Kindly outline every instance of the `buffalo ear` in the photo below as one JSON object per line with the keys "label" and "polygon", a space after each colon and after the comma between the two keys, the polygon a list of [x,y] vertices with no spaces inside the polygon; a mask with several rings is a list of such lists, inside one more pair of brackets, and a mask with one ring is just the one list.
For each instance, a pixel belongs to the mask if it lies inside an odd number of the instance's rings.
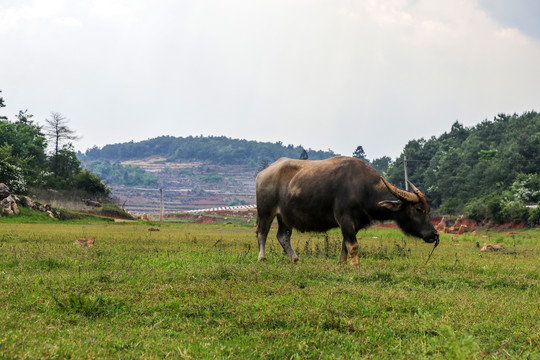
{"label": "buffalo ear", "polygon": [[398,200],[386,200],[378,203],[378,206],[384,207],[392,211],[396,211],[400,210],[403,204],[402,201]]}

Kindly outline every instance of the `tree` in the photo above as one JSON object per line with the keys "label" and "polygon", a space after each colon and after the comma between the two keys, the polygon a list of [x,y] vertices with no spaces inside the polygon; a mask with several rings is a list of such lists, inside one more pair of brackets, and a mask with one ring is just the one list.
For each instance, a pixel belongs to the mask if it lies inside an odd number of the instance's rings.
{"label": "tree", "polygon": [[75,177],[81,170],[81,164],[77,157],[72,144],[70,143],[63,145],[57,154],[51,156],[50,161],[52,176],[48,183],[53,187],[59,189],[65,189],[74,186],[73,182]]}
{"label": "tree", "polygon": [[86,191],[90,195],[101,199],[109,197],[111,192],[110,188],[103,184],[100,178],[91,172],[91,171],[87,169],[80,172],[75,176],[74,183],[75,188]]}
{"label": "tree", "polygon": [[15,116],[20,120],[13,122],[6,120],[0,120],[0,146],[6,145],[10,145],[10,157],[4,157],[5,164],[9,161],[12,166],[19,166],[16,164],[25,164],[20,169],[28,185],[41,185],[44,173],[44,165],[46,162],[46,153],[45,155],[46,141],[44,135],[41,131],[41,128],[30,120],[31,115],[21,111],[19,115],[23,114],[25,116]]}
{"label": "tree", "polygon": [[299,159],[304,160],[308,160],[309,157],[307,151],[304,149],[302,149],[302,152],[299,158]]}
{"label": "tree", "polygon": [[[493,121],[485,120],[470,129],[455,121],[450,130],[437,137],[409,141],[400,156],[388,169],[385,174],[389,181],[398,186],[403,186],[403,159],[407,157],[408,178],[430,198],[432,206],[447,214],[460,214],[464,211],[478,219],[484,216],[492,221],[513,220],[524,217],[525,212],[517,206],[528,201],[532,203],[538,200],[534,195],[538,186],[534,180],[536,174],[540,174],[540,164],[538,160],[538,145],[540,141],[540,113],[528,112],[520,116],[499,114]],[[503,204],[498,204],[493,199],[498,196]]]}
{"label": "tree", "polygon": [[26,123],[32,123],[32,121],[30,120],[33,116],[32,114],[28,114],[28,110],[27,109],[23,111],[21,109],[17,115],[15,115],[15,116],[19,122]]}
{"label": "tree", "polygon": [[356,150],[353,153],[353,157],[356,158],[364,160],[366,160],[367,162],[366,155],[362,146],[357,146]]}
{"label": "tree", "polygon": [[24,175],[24,169],[26,164],[24,160],[13,155],[12,151],[13,147],[8,144],[0,145],[0,182],[6,184],[11,190],[13,192],[17,194],[23,194],[28,191],[26,179]]}
{"label": "tree", "polygon": [[[51,119],[46,119],[46,126],[45,124],[46,135],[54,145],[53,153],[51,157],[51,170],[55,175],[59,175],[60,169],[60,165],[59,161],[66,155],[65,152],[70,150],[62,146],[65,141],[72,140],[77,140],[81,137],[76,136],[74,131],[67,126],[68,120],[59,113],[55,112],[51,112]],[[60,154],[61,150],[65,150],[63,155],[61,157]]]}
{"label": "tree", "polygon": [[55,112],[51,112],[51,119],[45,119],[47,125],[45,127],[47,137],[54,143],[54,150],[53,154],[58,155],[63,143],[68,140],[77,140],[81,137],[76,136],[74,130],[70,129],[66,124],[70,121],[64,117],[59,113]]}
{"label": "tree", "polygon": [[257,173],[261,172],[262,171],[268,167],[270,163],[269,162],[268,160],[262,160],[259,164],[257,171]]}
{"label": "tree", "polygon": [[383,172],[387,170],[391,163],[391,158],[387,156],[383,156],[372,161],[371,164],[378,172],[382,174]]}
{"label": "tree", "polygon": [[[3,97],[0,97],[0,108],[5,107],[4,101]],[[0,120],[4,120],[8,118],[4,116],[0,116]],[[1,94],[1,89],[0,92]]]}

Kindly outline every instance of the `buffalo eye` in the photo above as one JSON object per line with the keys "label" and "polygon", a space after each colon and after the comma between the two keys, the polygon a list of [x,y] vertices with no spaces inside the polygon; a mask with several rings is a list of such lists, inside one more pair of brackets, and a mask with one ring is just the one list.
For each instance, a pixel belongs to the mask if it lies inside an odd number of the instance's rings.
{"label": "buffalo eye", "polygon": [[416,208],[416,212],[420,214],[424,214],[425,211],[421,208]]}

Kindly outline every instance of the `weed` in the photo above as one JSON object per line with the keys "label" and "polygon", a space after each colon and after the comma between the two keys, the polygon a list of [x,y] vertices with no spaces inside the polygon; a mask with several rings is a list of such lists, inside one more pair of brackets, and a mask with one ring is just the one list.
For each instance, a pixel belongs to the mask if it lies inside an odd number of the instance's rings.
{"label": "weed", "polygon": [[73,294],[69,294],[66,300],[62,301],[58,299],[58,298],[51,294],[52,297],[57,304],[58,308],[66,312],[71,312],[80,314],[87,317],[97,317],[102,316],[107,313],[107,305],[104,299],[100,296],[95,297],[93,300],[79,293],[78,295]]}

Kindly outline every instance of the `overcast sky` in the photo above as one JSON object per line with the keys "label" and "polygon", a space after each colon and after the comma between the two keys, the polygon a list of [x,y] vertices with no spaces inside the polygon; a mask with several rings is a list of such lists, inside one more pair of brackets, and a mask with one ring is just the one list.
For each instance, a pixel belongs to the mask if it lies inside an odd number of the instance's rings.
{"label": "overcast sky", "polygon": [[469,127],[500,113],[520,113],[540,108],[540,0],[264,0],[0,0],[0,90],[7,106],[0,113],[12,120],[17,111],[27,109],[41,125],[53,110],[71,119],[70,125],[83,138],[75,144],[78,150],[131,140],[138,141],[162,135],[182,136],[211,135],[292,144],[350,155],[358,145],[362,145],[369,159],[386,155],[396,158],[408,140],[438,136],[449,129],[456,120]]}

